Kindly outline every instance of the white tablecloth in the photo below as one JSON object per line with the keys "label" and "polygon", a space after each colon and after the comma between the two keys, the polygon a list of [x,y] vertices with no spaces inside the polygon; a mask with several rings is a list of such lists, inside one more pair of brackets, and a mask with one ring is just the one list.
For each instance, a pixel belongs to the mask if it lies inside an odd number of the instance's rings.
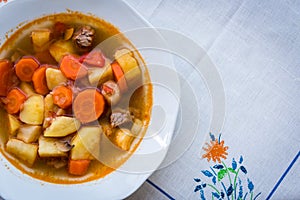
{"label": "white tablecloth", "polygon": [[[226,116],[221,138],[227,148],[226,158],[221,158],[222,164],[201,158],[205,152],[202,148],[205,139],[208,143],[211,138],[204,136],[209,134],[209,127],[212,110],[210,97],[202,78],[192,71],[188,64],[179,59],[175,59],[176,68],[181,68],[182,74],[195,91],[200,111],[200,124],[197,135],[191,146],[180,159],[167,167],[155,172],[145,184],[134,194],[127,199],[202,199],[212,199],[224,193],[224,198],[228,199],[226,193],[230,193],[235,188],[235,198],[241,197],[247,199],[267,199],[299,199],[300,191],[300,167],[299,159],[300,141],[299,137],[300,121],[300,2],[296,0],[268,1],[244,1],[232,0],[226,1],[218,0],[214,1],[204,0],[154,0],[150,1],[136,0],[125,0],[154,26],[178,31],[191,38],[205,49],[217,68],[223,81],[226,99]],[[188,108],[189,98],[183,98],[181,104]],[[231,189],[227,170],[233,183]],[[234,178],[237,174],[236,185],[234,188]],[[182,129],[178,134],[184,134]],[[241,155],[243,162],[239,163]],[[214,184],[214,176],[217,184]]]}

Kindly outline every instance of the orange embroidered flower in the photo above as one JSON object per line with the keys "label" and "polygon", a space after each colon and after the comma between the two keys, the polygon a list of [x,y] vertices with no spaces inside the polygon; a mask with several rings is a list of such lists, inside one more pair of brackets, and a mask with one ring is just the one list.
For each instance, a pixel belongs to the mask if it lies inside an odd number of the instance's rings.
{"label": "orange embroidered flower", "polygon": [[224,140],[222,140],[219,144],[218,140],[213,140],[215,141],[211,141],[209,145],[209,143],[206,143],[207,147],[203,147],[203,151],[204,149],[206,153],[202,155],[202,158],[207,158],[208,161],[212,160],[211,159],[215,162],[219,161],[218,162],[220,163],[221,162],[221,158],[226,159],[226,155],[228,155],[229,154],[225,151],[228,149],[228,146],[224,146]]}

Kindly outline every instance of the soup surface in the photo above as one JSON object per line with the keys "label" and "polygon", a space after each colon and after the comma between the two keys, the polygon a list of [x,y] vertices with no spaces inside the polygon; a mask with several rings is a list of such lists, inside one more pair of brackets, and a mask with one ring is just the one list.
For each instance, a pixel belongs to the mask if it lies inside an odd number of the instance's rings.
{"label": "soup surface", "polygon": [[112,172],[123,164],[137,148],[145,133],[150,120],[152,101],[152,87],[147,69],[139,53],[129,41],[120,33],[118,29],[109,23],[93,16],[76,13],[62,13],[42,17],[24,25],[8,38],[0,49],[0,94],[1,98],[0,115],[0,146],[1,153],[16,167],[23,172],[35,178],[48,182],[70,184],[85,182],[101,178]]}

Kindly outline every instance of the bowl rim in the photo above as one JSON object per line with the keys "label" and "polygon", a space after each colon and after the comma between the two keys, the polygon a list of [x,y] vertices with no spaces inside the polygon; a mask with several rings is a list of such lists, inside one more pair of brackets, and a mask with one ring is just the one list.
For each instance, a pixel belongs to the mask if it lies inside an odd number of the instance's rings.
{"label": "bowl rim", "polygon": [[[119,199],[127,197],[139,188],[154,171],[149,172],[142,175],[138,174],[123,174],[118,173],[117,177],[114,177],[116,171],[99,180],[77,184],[54,184],[38,180],[27,175],[24,176],[18,169],[14,169],[14,167],[5,159],[0,152],[0,170],[1,178],[4,174],[2,181],[0,179],[0,186],[5,184],[12,185],[19,183],[18,185],[29,185],[30,187],[26,187],[21,191],[17,194],[12,195],[13,190],[8,190],[6,191],[0,190],[0,195],[3,195],[4,198],[12,199],[18,197],[24,198],[24,195],[28,192],[23,192],[27,189],[34,187],[38,187],[43,189],[47,189],[45,193],[57,192],[62,193],[67,191],[70,192],[76,190],[78,194],[83,194],[100,193],[93,191],[102,183],[98,183],[108,180],[109,181],[114,178],[118,180],[122,179],[126,180],[126,178],[131,177],[130,180],[135,183],[124,187],[120,193],[111,193],[109,197],[112,199]],[[118,5],[123,8],[127,8],[126,12],[130,12],[138,18],[143,26],[150,28],[155,28],[148,21],[129,4],[126,1],[123,0],[119,1],[109,1],[114,3],[118,2]],[[37,1],[38,0],[26,0],[22,2],[14,0],[12,0],[5,3],[0,4],[0,10],[3,10],[12,6],[18,6],[19,4]],[[174,118],[171,123],[173,127],[169,131],[170,139],[173,133],[175,126]],[[39,194],[39,196],[48,199],[53,199],[53,196],[44,196],[44,194]],[[174,108],[174,113],[176,113],[175,120],[177,115],[179,105],[177,104],[175,110]],[[11,172],[5,174],[1,173],[2,169]],[[173,66],[173,60],[170,58],[171,66]],[[100,1],[87,0],[94,3]],[[72,2],[69,0],[65,0],[61,2]],[[117,26],[122,33],[124,30]],[[110,188],[103,188],[103,190],[107,190]],[[15,180],[10,180],[13,176]],[[101,3],[106,0],[100,0]],[[155,91],[153,91],[153,96],[155,95]],[[163,154],[162,159],[166,156]],[[0,30],[0,37],[2,34]],[[138,148],[143,144],[141,143]],[[22,20],[24,21],[29,22],[26,20]],[[116,24],[110,22],[114,25]],[[38,17],[34,17],[34,19]],[[151,120],[153,116],[152,114]],[[79,197],[77,196],[75,199]],[[33,19],[28,20],[30,21]]]}

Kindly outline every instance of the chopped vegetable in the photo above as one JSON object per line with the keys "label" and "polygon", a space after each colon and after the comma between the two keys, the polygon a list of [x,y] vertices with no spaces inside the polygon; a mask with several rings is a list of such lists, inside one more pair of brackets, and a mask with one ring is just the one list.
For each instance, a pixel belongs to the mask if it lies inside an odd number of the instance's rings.
{"label": "chopped vegetable", "polygon": [[65,31],[64,36],[64,40],[68,40],[72,38],[74,32],[74,28],[69,28]]}
{"label": "chopped vegetable", "polygon": [[37,93],[43,95],[47,95],[45,94],[49,93],[49,90],[47,86],[46,77],[46,73],[47,65],[41,66],[40,68],[36,69],[34,73],[33,72],[32,80],[34,88]]}
{"label": "chopped vegetable", "polygon": [[10,114],[15,114],[19,112],[21,107],[25,101],[26,99],[26,94],[25,96],[24,92],[17,88],[12,88],[14,89],[10,90],[6,98],[5,99],[5,107],[6,111]]}
{"label": "chopped vegetable", "polygon": [[72,105],[72,98],[73,94],[72,91],[69,87],[65,86],[58,86],[56,87],[55,87],[52,93],[53,95],[53,100],[54,104],[55,104],[64,109],[65,109]]}
{"label": "chopped vegetable", "polygon": [[64,56],[68,54],[74,54],[75,52],[75,50],[72,42],[71,41],[59,40],[58,40],[50,46],[49,51],[52,57],[59,63]]}
{"label": "chopped vegetable", "polygon": [[52,122],[53,118],[56,117],[55,109],[56,105],[55,106],[53,102],[53,98],[52,94],[48,94],[44,99],[44,117],[43,128],[45,128],[49,127]]}
{"label": "chopped vegetable", "polygon": [[62,138],[55,143],[55,144],[60,151],[64,152],[68,152],[75,146],[71,144],[71,141],[73,137],[72,135],[70,136],[68,136],[64,138]]}
{"label": "chopped vegetable", "polygon": [[53,90],[56,86],[61,85],[67,82],[67,79],[62,73],[59,69],[49,68],[47,68],[46,71],[46,77],[47,85],[50,90]]}
{"label": "chopped vegetable", "polygon": [[90,68],[88,70],[88,77],[89,81],[92,86],[96,86],[100,85],[105,82],[109,80],[113,80],[113,74],[112,69],[110,64],[108,64],[101,68],[96,67]]}
{"label": "chopped vegetable", "polygon": [[0,60],[0,96],[5,96],[7,93],[11,85],[9,84],[12,71],[12,65],[10,61],[6,60]]}
{"label": "chopped vegetable", "polygon": [[60,140],[56,138],[47,138],[43,136],[40,136],[38,140],[39,147],[38,152],[39,156],[42,157],[65,157],[69,155],[66,152],[60,151],[56,145],[56,141],[57,142]]}
{"label": "chopped vegetable", "polygon": [[131,130],[125,129],[118,129],[115,134],[115,139],[116,145],[122,149],[122,150],[127,151],[129,150],[134,138],[131,132],[129,131]]}
{"label": "chopped vegetable", "polygon": [[48,48],[50,40],[51,32],[49,29],[40,29],[42,30],[38,30],[32,31],[31,36],[34,48],[36,52],[40,52],[46,50]]}
{"label": "chopped vegetable", "polygon": [[41,126],[29,125],[22,125],[19,130],[17,135],[17,139],[19,139],[25,142],[26,143],[31,143],[36,142],[40,135],[42,131],[42,127]]}
{"label": "chopped vegetable", "polygon": [[30,83],[26,82],[21,82],[19,86],[20,89],[28,96],[34,95],[38,94],[34,91],[34,89]]}
{"label": "chopped vegetable", "polygon": [[34,163],[37,157],[38,146],[34,144],[28,144],[23,142],[23,141],[16,139],[9,139],[6,145],[6,148],[7,152],[14,154],[15,156],[24,161],[30,166],[32,166]]}
{"label": "chopped vegetable", "polygon": [[89,167],[91,161],[89,160],[72,160],[70,159],[69,161],[68,172],[73,175],[81,176],[86,174]]}
{"label": "chopped vegetable", "polygon": [[33,74],[35,70],[39,67],[39,63],[35,58],[31,57],[22,57],[17,63],[15,66],[16,74],[21,81],[31,82]]}
{"label": "chopped vegetable", "polygon": [[71,152],[70,156],[72,160],[79,160],[83,159],[92,160],[98,157],[99,156],[100,148],[100,140],[102,131],[100,127],[84,126],[79,130],[77,134],[74,138],[71,143],[74,147],[71,151]]}
{"label": "chopped vegetable", "polygon": [[100,92],[95,89],[90,88],[82,91],[76,96],[73,104],[73,108],[75,116],[80,122],[84,123],[88,123],[94,121],[98,119],[102,113],[105,107],[105,102],[104,98],[100,93]]}
{"label": "chopped vegetable", "polygon": [[111,136],[113,133],[113,127],[111,125],[107,120],[108,119],[102,118],[100,118],[99,123],[102,129],[104,134],[107,136]]}
{"label": "chopped vegetable", "polygon": [[79,62],[80,62],[87,65],[97,67],[103,67],[105,64],[105,59],[101,51],[97,50],[95,50],[83,55],[83,56],[80,57]]}
{"label": "chopped vegetable", "polygon": [[125,78],[128,85],[132,85],[136,83],[141,77],[141,71],[138,64],[136,60],[133,56],[132,52],[131,52],[127,49],[120,49],[122,50],[117,50],[115,53],[115,58],[118,63],[122,69],[124,73]]}
{"label": "chopped vegetable", "polygon": [[20,122],[15,116],[9,114],[7,115],[8,123],[8,133],[13,136],[15,136],[17,132],[17,131],[20,127],[21,123]]}
{"label": "chopped vegetable", "polygon": [[21,111],[19,116],[21,121],[27,124],[36,125],[40,125],[43,123],[44,117],[44,100],[43,96],[39,95],[35,95],[31,96],[25,101],[23,105],[23,109]]}
{"label": "chopped vegetable", "polygon": [[111,65],[114,76],[115,79],[118,84],[120,89],[122,92],[126,92],[128,90],[127,83],[125,78],[124,73],[122,69],[118,63],[117,62],[113,62]]}
{"label": "chopped vegetable", "polygon": [[118,84],[111,80],[106,82],[102,85],[101,93],[109,104],[112,105],[116,105],[119,101],[121,97],[120,90],[118,86]]}
{"label": "chopped vegetable", "polygon": [[82,77],[87,75],[87,71],[86,67],[79,62],[74,56],[70,55],[65,55],[67,56],[64,56],[61,63],[60,64],[60,69],[65,76],[65,77],[70,78],[70,79],[75,80],[78,78],[82,78]]}
{"label": "chopped vegetable", "polygon": [[142,131],[144,126],[142,121],[138,119],[134,119],[133,121],[133,125],[131,129],[131,133],[135,136],[141,135],[140,134]]}
{"label": "chopped vegetable", "polygon": [[52,124],[44,131],[44,136],[47,137],[64,137],[70,134],[75,132],[79,127],[80,126],[80,122],[74,118],[70,117],[63,116],[59,116],[54,119],[53,120]]}

